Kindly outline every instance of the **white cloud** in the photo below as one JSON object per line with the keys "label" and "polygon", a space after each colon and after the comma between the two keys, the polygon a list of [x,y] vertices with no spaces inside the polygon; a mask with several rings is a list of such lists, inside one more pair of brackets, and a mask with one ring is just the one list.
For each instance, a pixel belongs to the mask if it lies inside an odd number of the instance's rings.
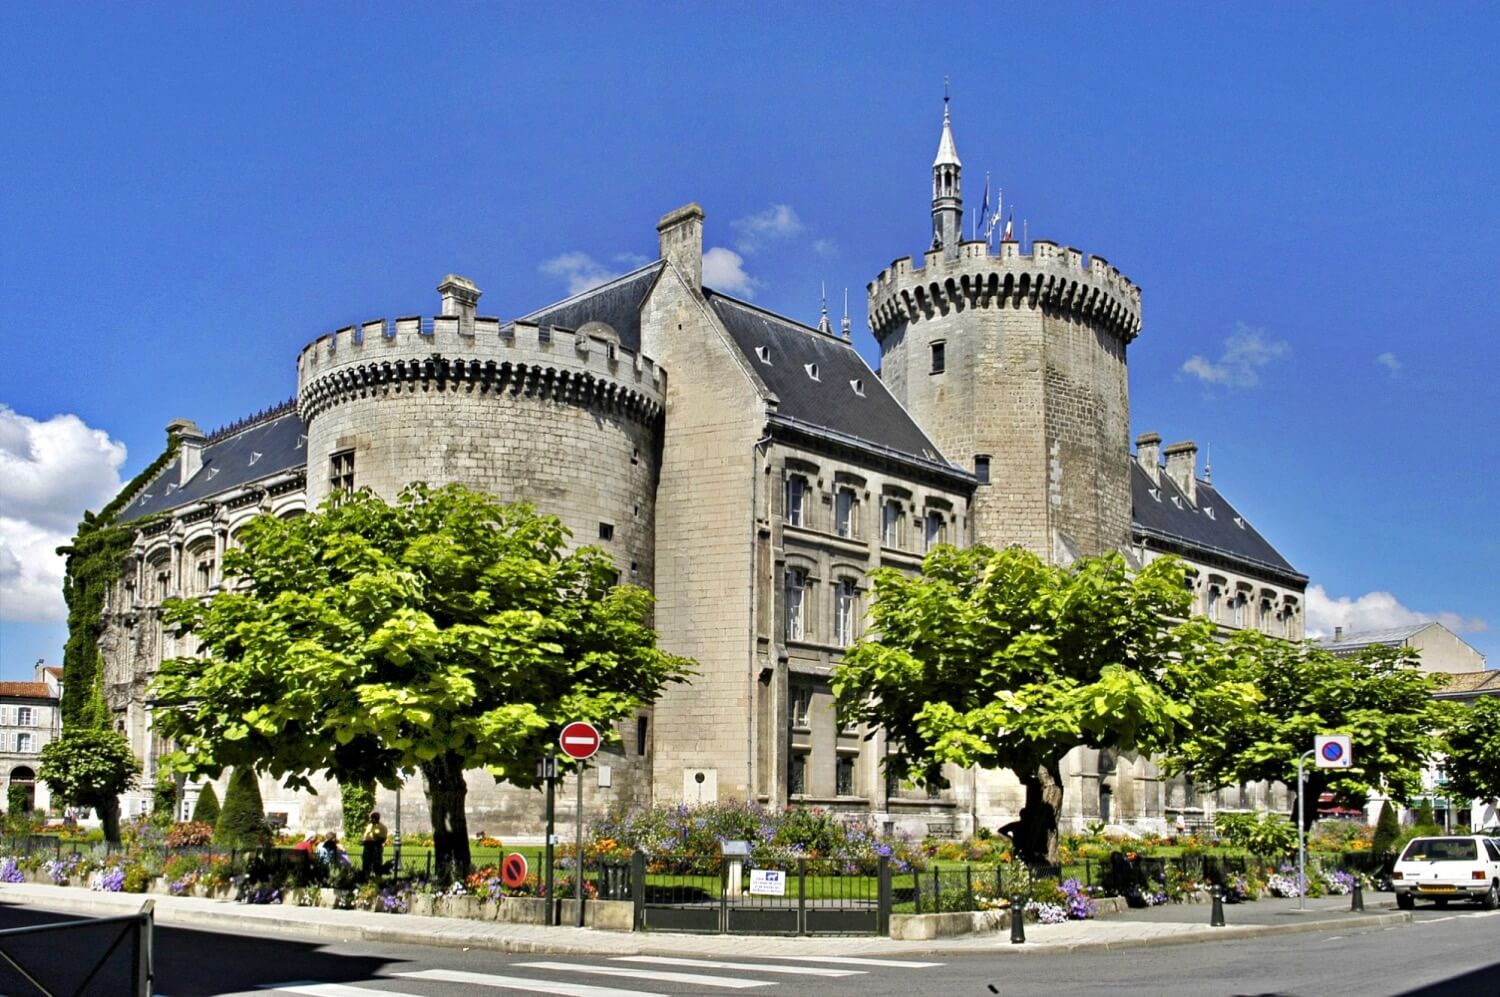
{"label": "white cloud", "polygon": [[835,241],[831,239],[818,239],[813,242],[812,249],[819,255],[825,257],[833,257],[838,255],[838,247]]}
{"label": "white cloud", "polygon": [[754,254],[768,242],[795,236],[803,230],[803,224],[792,207],[785,204],[776,204],[759,213],[734,220],[730,224],[736,234],[735,245],[744,254]]}
{"label": "white cloud", "polygon": [[1478,617],[1467,617],[1451,612],[1426,613],[1405,607],[1391,592],[1375,591],[1355,597],[1331,597],[1321,585],[1314,585],[1307,590],[1306,626],[1309,636],[1320,637],[1331,635],[1336,627],[1342,627],[1346,634],[1396,627],[1431,621],[1439,622],[1456,633],[1488,631],[1488,621]]}
{"label": "white cloud", "polygon": [[1397,357],[1393,352],[1383,352],[1376,356],[1375,362],[1387,368],[1393,378],[1398,373],[1401,367],[1401,363]]}
{"label": "white cloud", "polygon": [[1182,364],[1179,375],[1193,377],[1208,385],[1220,385],[1232,388],[1250,388],[1259,384],[1261,370],[1278,358],[1290,352],[1290,346],[1286,341],[1269,339],[1264,329],[1252,328],[1240,322],[1234,332],[1225,339],[1224,348],[1216,361],[1195,354]]}
{"label": "white cloud", "polygon": [[744,259],[737,253],[725,247],[712,247],[704,252],[702,262],[702,277],[704,285],[724,292],[740,294],[750,299],[761,282],[746,273],[743,267]]}
{"label": "white cloud", "polygon": [[589,290],[650,262],[647,258],[636,254],[625,253],[614,256],[611,264],[601,263],[584,252],[575,251],[562,254],[544,262],[538,268],[542,274],[566,280],[569,296]]}
{"label": "white cloud", "polygon": [[69,542],[85,509],[99,509],[118,492],[122,484],[118,473],[126,458],[126,448],[103,431],[90,428],[74,414],[58,415],[41,422],[19,414],[0,403],[0,525],[0,619],[37,622],[62,620],[66,613],[61,593],[64,563],[54,549]]}

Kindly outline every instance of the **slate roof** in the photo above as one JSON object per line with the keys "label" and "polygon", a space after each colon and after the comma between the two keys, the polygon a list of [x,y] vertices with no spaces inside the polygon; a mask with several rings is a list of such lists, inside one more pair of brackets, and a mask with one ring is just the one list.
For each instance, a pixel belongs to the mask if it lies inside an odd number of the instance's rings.
{"label": "slate roof", "polygon": [[0,682],[0,697],[11,697],[49,699],[53,697],[46,682],[22,681]]}
{"label": "slate roof", "polygon": [[180,457],[174,460],[127,504],[120,514],[119,522],[128,522],[161,512],[181,507],[224,492],[295,469],[302,469],[306,464],[305,428],[294,408],[236,430],[220,438],[211,437],[203,451],[201,469],[183,486],[173,487],[179,479]]}
{"label": "slate roof", "polygon": [[1197,503],[1195,507],[1164,471],[1159,474],[1160,483],[1155,485],[1136,459],[1132,459],[1132,531],[1196,553],[1204,553],[1243,564],[1254,573],[1268,573],[1289,583],[1305,586],[1308,577],[1298,572],[1213,486],[1201,480],[1196,481]]}
{"label": "slate roof", "polygon": [[[710,304],[750,366],[779,398],[778,415],[953,470],[938,449],[889,391],[849,342],[739,300],[705,289]],[[808,364],[816,365],[818,380],[809,376]],[[763,361],[756,350],[767,349],[769,362]],[[853,381],[859,381],[863,396],[855,391]]]}
{"label": "slate roof", "polygon": [[1345,633],[1338,641],[1331,638],[1318,640],[1319,645],[1330,651],[1352,651],[1375,645],[1397,646],[1421,631],[1435,624],[1430,620],[1409,625],[1350,633]]}
{"label": "slate roof", "polygon": [[640,308],[664,264],[658,260],[611,281],[523,316],[517,320],[544,326],[555,326],[576,331],[589,321],[605,322],[617,332],[621,346],[634,353],[640,353]]}

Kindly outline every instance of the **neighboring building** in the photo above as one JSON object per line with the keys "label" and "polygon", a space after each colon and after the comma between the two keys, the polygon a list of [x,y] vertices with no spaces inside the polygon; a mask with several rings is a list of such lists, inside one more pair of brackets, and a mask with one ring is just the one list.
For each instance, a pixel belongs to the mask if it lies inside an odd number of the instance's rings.
{"label": "neighboring building", "polygon": [[[162,746],[152,732],[146,691],[160,661],[197,650],[161,630],[161,599],[217,592],[223,553],[253,515],[301,516],[335,490],[368,487],[389,499],[411,480],[462,483],[557,514],[581,543],[597,543],[614,558],[622,578],[652,589],[662,646],[698,660],[699,674],[618,728],[619,742],[586,779],[586,806],[653,801],[751,800],[774,806],[808,802],[919,832],[1008,823],[1024,796],[1009,774],[948,771],[949,789],[925,791],[882,778],[883,734],[838,726],[827,679],[864,624],[869,570],[885,565],[913,572],[934,543],[1022,545],[1057,564],[1100,552],[1182,553],[1200,573],[1196,585],[1270,600],[1283,633],[1300,635],[1303,579],[1170,447],[1167,482],[1129,456],[1127,349],[1140,330],[1140,290],[1101,258],[1041,240],[1028,247],[961,240],[961,168],[946,108],[931,190],[932,246],[919,263],[899,258],[868,286],[870,321],[883,361],[878,376],[851,346],[849,322],[806,325],[703,286],[703,210],[692,204],[658,222],[659,259],[606,284],[507,321],[478,314],[479,287],[453,274],[440,283],[440,315],[373,320],[320,337],[300,352],[295,400],[208,436],[187,420],[172,423],[180,456],[125,504],[122,520],[141,524],[130,566],[110,598],[102,640],[107,696],[152,778]],[[1077,751],[1067,759],[1067,820],[1075,826],[1102,814],[1157,828],[1167,821],[1162,782],[1149,761]],[[469,800],[470,827],[508,833],[537,827],[539,796],[474,777]],[[333,826],[338,793],[292,794],[266,782],[267,809],[300,826]],[[402,797],[409,818],[424,819],[420,792]],[[1169,494],[1168,511],[1155,510],[1152,488]],[[150,807],[143,793],[126,811]]]}
{"label": "neighboring building", "polygon": [[1415,649],[1420,657],[1420,666],[1424,671],[1456,674],[1482,672],[1485,667],[1486,657],[1439,622],[1422,622],[1403,626],[1345,634],[1343,627],[1336,627],[1333,637],[1318,639],[1319,645],[1337,655],[1350,655],[1371,646],[1404,647]]}
{"label": "neighboring building", "polygon": [[37,779],[42,747],[60,735],[60,709],[62,669],[37,661],[35,668],[35,679],[29,682],[17,681],[0,682],[0,773],[4,776],[5,792],[0,797],[0,805],[8,809],[11,786],[21,786],[26,795],[26,809],[46,812],[51,804],[46,785]]}

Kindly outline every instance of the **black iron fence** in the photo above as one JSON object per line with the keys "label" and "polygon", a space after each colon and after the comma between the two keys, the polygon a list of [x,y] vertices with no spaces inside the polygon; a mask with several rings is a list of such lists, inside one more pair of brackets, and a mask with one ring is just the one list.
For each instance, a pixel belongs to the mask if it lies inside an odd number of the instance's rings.
{"label": "black iron fence", "polygon": [[146,901],[139,913],[124,916],[74,920],[57,923],[0,930],[0,986],[7,995],[38,994],[50,997],[95,995],[149,997],[154,993],[153,943],[154,939],[154,901]]}

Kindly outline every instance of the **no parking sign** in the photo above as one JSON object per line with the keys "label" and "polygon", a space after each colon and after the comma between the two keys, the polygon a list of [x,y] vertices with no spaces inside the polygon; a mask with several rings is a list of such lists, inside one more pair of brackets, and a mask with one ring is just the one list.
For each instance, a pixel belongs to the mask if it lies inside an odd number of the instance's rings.
{"label": "no parking sign", "polygon": [[1352,766],[1352,748],[1350,735],[1315,735],[1314,758],[1316,766],[1320,768],[1348,768]]}

